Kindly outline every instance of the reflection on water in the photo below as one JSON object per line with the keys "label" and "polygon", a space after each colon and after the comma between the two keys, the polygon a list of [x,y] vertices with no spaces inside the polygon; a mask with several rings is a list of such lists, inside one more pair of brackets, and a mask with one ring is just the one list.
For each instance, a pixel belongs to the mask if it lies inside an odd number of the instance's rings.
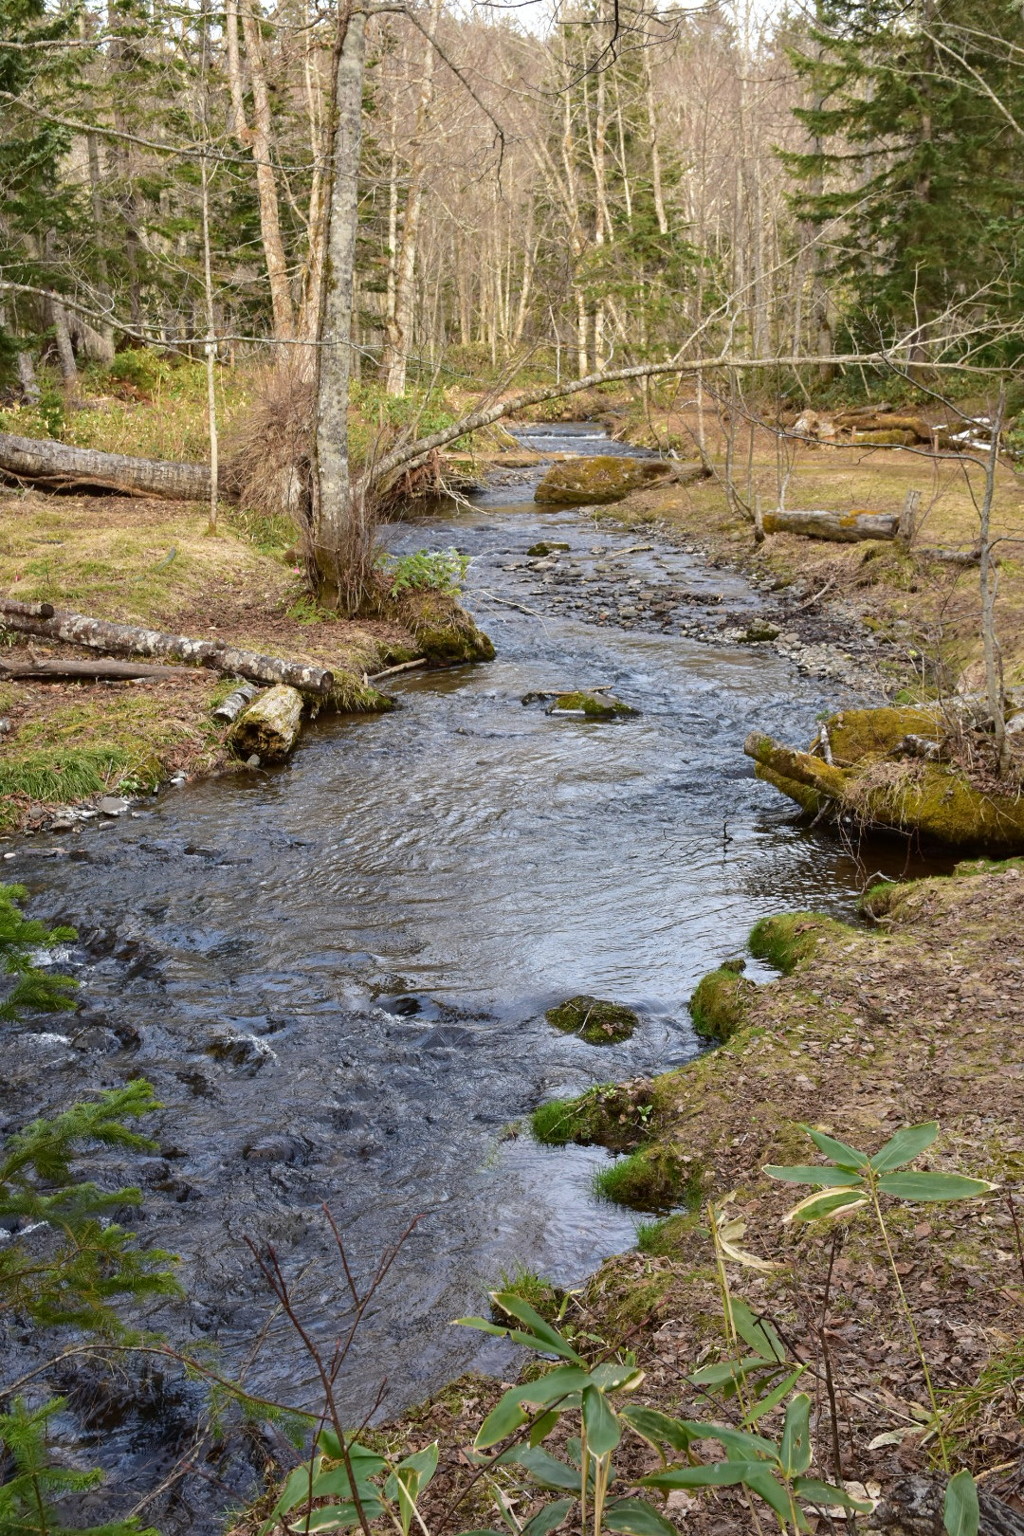
{"label": "reflection on water", "polygon": [[[633,1239],[633,1218],[590,1193],[602,1150],[538,1148],[514,1126],[542,1097],[688,1060],[697,1050],[685,1002],[699,976],[742,946],[753,921],[768,912],[809,906],[848,916],[866,874],[905,872],[899,845],[874,845],[856,857],[829,833],[796,826],[787,803],[754,777],[740,745],[753,724],[795,742],[810,737],[826,696],[765,648],[707,648],[673,634],[629,632],[496,603],[512,580],[507,568],[539,536],[554,535],[581,551],[628,548],[632,536],[596,528],[582,515],[545,513],[493,490],[475,512],[438,524],[393,530],[396,548],[455,542],[475,557],[467,597],[498,645],[493,665],[407,678],[398,685],[404,708],[379,719],[324,721],[308,731],[290,767],[169,793],[137,818],[83,834],[74,861],[44,859],[44,839],[24,846],[11,868],[32,886],[34,914],[76,920],[88,944],[80,959],[85,994],[99,1029],[138,1030],[138,1048],[89,1056],[52,1045],[29,1070],[13,1068],[1,1107],[12,1124],[90,1087],[145,1074],[165,1099],[160,1156],[142,1160],[146,1237],[181,1252],[191,1300],[177,1326],[219,1342],[231,1369],[247,1358],[270,1309],[241,1239],[272,1241],[326,1339],[345,1316],[344,1289],[318,1207],[329,1200],[363,1269],[415,1214],[423,1215],[369,1318],[343,1392],[351,1410],[363,1412],[386,1377],[385,1409],[419,1397],[468,1365],[502,1368],[504,1347],[450,1325],[504,1269],[521,1262],[570,1285]],[[602,1050],[550,1031],[542,1010],[582,989],[638,1006],[645,1022],[632,1041]],[[519,702],[528,691],[602,683],[643,713],[610,725],[553,717]],[[255,1389],[314,1403],[313,1374],[278,1321],[246,1378]],[[686,581],[729,591],[734,605],[758,602],[736,576],[701,569],[683,553],[652,552]],[[153,1459],[123,1448],[127,1488],[152,1476]],[[209,1053],[227,1034],[243,1042],[227,1060]]]}

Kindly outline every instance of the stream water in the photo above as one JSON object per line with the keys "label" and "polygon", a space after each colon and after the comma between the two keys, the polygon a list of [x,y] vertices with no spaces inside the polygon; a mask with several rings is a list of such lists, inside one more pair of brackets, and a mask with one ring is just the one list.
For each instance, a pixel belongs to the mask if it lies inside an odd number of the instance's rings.
{"label": "stream water", "polygon": [[[830,834],[797,826],[785,801],[754,777],[740,746],[751,725],[802,742],[829,698],[765,647],[698,644],[671,616],[629,615],[547,585],[524,553],[539,537],[569,543],[581,594],[625,561],[632,580],[725,599],[732,613],[756,613],[760,598],[738,577],[575,513],[541,513],[528,486],[493,486],[464,510],[390,530],[395,549],[454,544],[473,557],[465,599],[497,643],[495,663],[397,680],[402,709],[378,718],[325,720],[309,730],[290,765],[167,792],[117,822],[20,842],[4,873],[29,885],[33,916],[76,922],[82,942],[61,959],[80,976],[86,1011],[67,1024],[9,1028],[0,1050],[0,1113],[10,1127],[90,1089],[145,1075],[163,1098],[158,1155],[99,1165],[144,1187],[139,1235],[179,1252],[189,1300],[161,1319],[184,1342],[216,1340],[225,1370],[243,1372],[251,1389],[309,1406],[318,1401],[311,1365],[270,1303],[243,1239],[273,1244],[315,1335],[327,1341],[344,1325],[347,1293],[319,1205],[328,1200],[361,1273],[416,1214],[422,1216],[363,1325],[341,1389],[350,1412],[396,1410],[469,1367],[507,1369],[505,1347],[449,1322],[482,1306],[485,1287],[521,1263],[569,1286],[632,1242],[634,1217],[591,1193],[601,1149],[542,1149],[513,1127],[541,1098],[687,1061],[697,1050],[685,1002],[698,977],[742,946],[751,924],[764,913],[808,905],[848,916],[865,873]],[[187,1443],[195,1396],[151,1377],[126,1408],[101,1410],[72,1379],[74,1455],[117,1468],[102,1510],[124,1509],[163,1476]],[[552,1031],[543,1009],[584,990],[638,1007],[644,1023],[630,1042],[600,1049]],[[251,1468],[213,1464],[146,1513],[166,1530],[203,1530],[252,1476]],[[642,713],[612,725],[548,716],[526,693],[601,684]],[[546,446],[593,451],[595,429],[544,433]],[[871,848],[868,868],[903,869],[901,850]]]}

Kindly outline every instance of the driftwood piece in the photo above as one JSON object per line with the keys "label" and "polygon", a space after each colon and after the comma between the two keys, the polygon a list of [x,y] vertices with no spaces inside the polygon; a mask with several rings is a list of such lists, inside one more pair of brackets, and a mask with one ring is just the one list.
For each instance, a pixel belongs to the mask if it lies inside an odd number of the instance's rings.
{"label": "driftwood piece", "polygon": [[[38,440],[0,432],[0,476],[45,489],[71,491],[80,489],[103,490],[130,495],[192,501],[207,501],[210,493],[210,470],[208,465],[141,459],[76,447],[52,440]],[[219,488],[222,495],[231,496],[232,488],[226,475],[221,475]]]}
{"label": "driftwood piece", "polygon": [[763,514],[764,533],[789,533],[836,542],[855,542],[865,540],[894,539],[898,531],[899,519],[896,514],[853,511],[844,513],[826,510],[794,511],[777,510]]}
{"label": "driftwood piece", "polygon": [[239,757],[248,759],[255,755],[260,763],[282,761],[296,745],[300,729],[303,703],[301,694],[293,688],[279,684],[266,691],[239,717],[228,736],[228,743]]}
{"label": "driftwood piece", "polygon": [[156,664],[136,663],[106,659],[97,661],[48,659],[31,661],[22,661],[3,659],[0,663],[0,679],[32,680],[119,680],[123,681],[171,679],[196,676],[194,669]]}
{"label": "driftwood piece", "polygon": [[212,712],[213,718],[232,722],[254,700],[259,690],[253,682],[246,682],[226,697]]}
{"label": "driftwood piece", "polygon": [[30,616],[21,611],[27,606],[0,597],[0,620],[8,629],[122,655],[162,656],[199,665],[229,676],[238,676],[268,684],[286,684],[304,691],[326,696],[334,685],[334,674],[328,669],[267,656],[233,647],[219,641],[198,640],[131,625],[121,624],[57,610],[48,619]]}

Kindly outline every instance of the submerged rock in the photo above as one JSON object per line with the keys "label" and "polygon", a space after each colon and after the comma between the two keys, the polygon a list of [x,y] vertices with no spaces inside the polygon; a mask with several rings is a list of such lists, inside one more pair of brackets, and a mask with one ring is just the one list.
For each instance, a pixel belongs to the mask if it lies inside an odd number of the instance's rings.
{"label": "submerged rock", "polygon": [[743,751],[757,762],[756,774],[793,799],[809,814],[849,815],[861,825],[922,834],[956,847],[981,846],[1008,852],[1024,849],[1024,798],[1008,785],[1005,795],[977,787],[957,763],[942,761],[949,728],[947,718],[939,704],[844,711],[825,720],[818,738],[806,752],[790,748],[757,731],[749,734]]}
{"label": "submerged rock", "polygon": [[583,457],[552,465],[536,487],[534,498],[538,504],[561,506],[604,504],[620,501],[631,492],[666,479],[673,474],[676,466],[663,460],[607,455]]}
{"label": "submerged rock", "polygon": [[566,542],[555,542],[539,541],[528,548],[527,555],[531,557],[544,557],[559,552],[569,552],[571,545]]}
{"label": "submerged rock", "polygon": [[549,715],[569,715],[600,720],[609,720],[639,715],[640,711],[607,694],[581,690],[557,695],[547,707],[545,713]]}
{"label": "submerged rock", "polygon": [[639,1015],[632,1009],[620,1004],[582,994],[546,1011],[547,1021],[561,1031],[575,1034],[589,1043],[597,1044],[615,1043],[631,1037],[640,1022]]}

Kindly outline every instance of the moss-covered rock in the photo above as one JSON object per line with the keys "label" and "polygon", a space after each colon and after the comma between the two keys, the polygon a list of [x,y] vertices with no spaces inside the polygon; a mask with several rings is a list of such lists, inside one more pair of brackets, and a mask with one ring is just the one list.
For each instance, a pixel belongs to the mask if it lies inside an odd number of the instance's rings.
{"label": "moss-covered rock", "polygon": [[528,548],[527,555],[531,557],[544,557],[557,552],[568,552],[571,546],[566,542],[559,542],[539,541]]}
{"label": "moss-covered rock", "polygon": [[548,1145],[600,1145],[617,1152],[631,1150],[649,1135],[656,1102],[654,1087],[646,1078],[627,1083],[598,1085],[576,1098],[550,1100],[535,1109],[531,1117],[531,1128],[536,1139]]}
{"label": "moss-covered rock", "polygon": [[493,643],[462,607],[454,594],[423,588],[404,591],[394,604],[394,617],[414,634],[419,652],[431,667],[444,667],[491,660],[496,656]]}
{"label": "moss-covered rock", "polygon": [[538,504],[555,506],[605,504],[620,501],[631,492],[665,479],[673,474],[675,466],[662,460],[605,455],[581,457],[551,466],[537,486],[534,499]]}
{"label": "moss-covered rock", "polygon": [[735,962],[728,962],[703,977],[689,1000],[689,1007],[695,1031],[704,1038],[725,1042],[744,1024],[748,1006],[756,991],[755,984],[740,973]]}
{"label": "moss-covered rock", "polygon": [[548,705],[545,712],[549,715],[573,715],[598,720],[611,720],[639,715],[640,711],[607,694],[595,693],[581,690],[558,695]]}
{"label": "moss-covered rock", "polygon": [[610,1044],[629,1038],[640,1024],[639,1014],[624,1005],[586,995],[578,995],[546,1011],[547,1021],[561,1031],[574,1034],[591,1044]]}

